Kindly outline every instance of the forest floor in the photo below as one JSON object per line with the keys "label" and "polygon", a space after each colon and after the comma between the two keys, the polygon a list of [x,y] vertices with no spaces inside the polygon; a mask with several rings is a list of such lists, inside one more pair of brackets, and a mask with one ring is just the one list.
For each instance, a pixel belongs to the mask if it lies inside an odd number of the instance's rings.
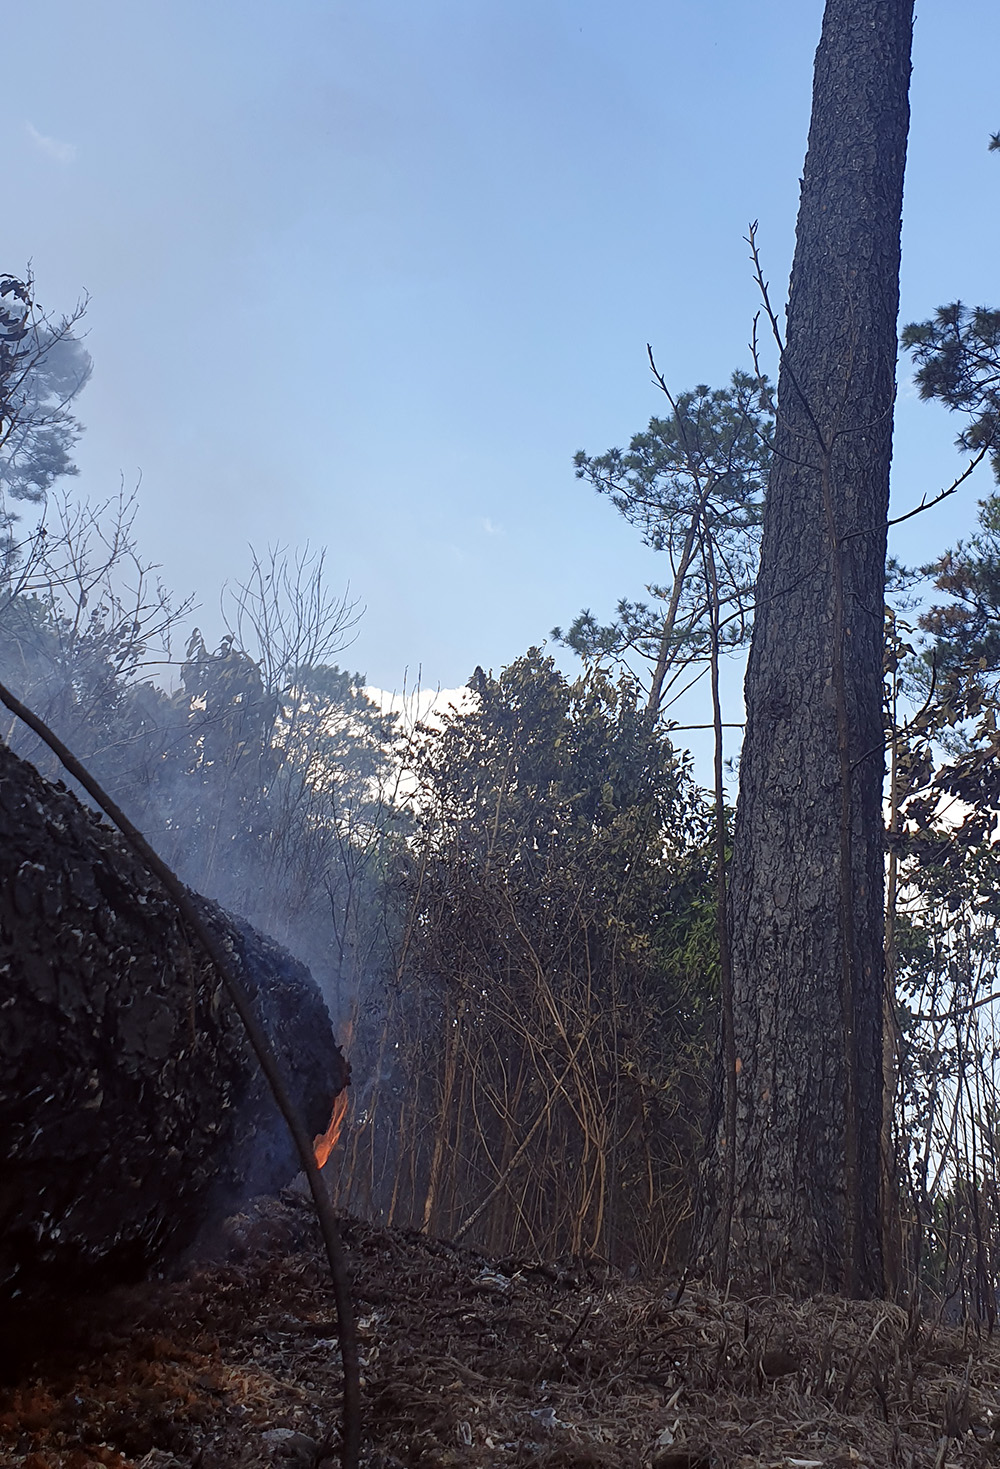
{"label": "forest floor", "polygon": [[[364,1469],[446,1469],[462,1465],[532,1469],[748,1469],[752,1466],[838,1466],[842,1469],[1000,1465],[1000,1342],[914,1318],[895,1306],[822,1297],[799,1303],[771,1296],[737,1301],[699,1286],[641,1282],[577,1265],[487,1260],[479,1253],[411,1233],[346,1221],[342,1229],[350,1255],[362,1343],[365,1413]],[[0,1390],[0,1465],[34,1469],[257,1469],[336,1469],[341,1370],[330,1286],[310,1207],[292,1190],[278,1200],[260,1200],[224,1226],[225,1249],[193,1266],[182,1280],[152,1282],[72,1307],[71,1317]]]}

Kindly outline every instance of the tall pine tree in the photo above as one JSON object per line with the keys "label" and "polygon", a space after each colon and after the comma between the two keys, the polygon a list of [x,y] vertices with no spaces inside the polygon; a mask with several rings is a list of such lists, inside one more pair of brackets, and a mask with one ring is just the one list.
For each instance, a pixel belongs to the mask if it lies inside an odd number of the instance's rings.
{"label": "tall pine tree", "polygon": [[755,626],[746,684],[747,714],[731,883],[734,1021],[720,1074],[719,1118],[727,1117],[726,1087],[735,1086],[735,1138],[721,1122],[717,1137],[716,1269],[731,1267],[786,1287],[877,1294],[884,1284],[879,1235],[879,1147],[883,981],[882,670],[884,570],[896,350],[901,202],[908,120],[912,0],[827,0],[815,66],[812,117],[803,181],[779,383],[775,452],[765,510]]}

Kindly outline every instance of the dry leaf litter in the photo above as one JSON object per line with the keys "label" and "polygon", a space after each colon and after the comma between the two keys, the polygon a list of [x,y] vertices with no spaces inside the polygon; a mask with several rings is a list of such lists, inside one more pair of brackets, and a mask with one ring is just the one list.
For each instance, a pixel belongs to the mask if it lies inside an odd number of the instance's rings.
{"label": "dry leaf litter", "polygon": [[[465,1465],[518,1469],[865,1469],[1000,1465],[1000,1341],[911,1316],[894,1305],[819,1297],[802,1303],[768,1296],[738,1301],[697,1285],[639,1282],[583,1262],[499,1261],[419,1234],[345,1221],[361,1341],[365,1419],[364,1469],[445,1469]],[[228,1220],[212,1250],[178,1280],[153,1282],[66,1307],[68,1319],[17,1345],[0,1390],[0,1465],[32,1469],[193,1469],[335,1469],[339,1463],[340,1363],[330,1287],[310,1207],[294,1189]]]}

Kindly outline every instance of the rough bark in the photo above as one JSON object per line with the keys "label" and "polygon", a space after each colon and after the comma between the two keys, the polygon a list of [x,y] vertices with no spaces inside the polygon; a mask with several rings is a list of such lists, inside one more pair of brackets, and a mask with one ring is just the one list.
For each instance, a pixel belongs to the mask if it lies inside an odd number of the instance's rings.
{"label": "rough bark", "polygon": [[[213,1213],[252,1193],[273,1189],[296,1173],[294,1152],[217,974],[183,927],[170,900],[113,831],[61,787],[51,785],[0,742],[0,1302],[70,1285],[90,1287],[129,1278],[176,1257]],[[244,923],[202,899],[205,916],[222,938],[258,1005],[308,1127],[319,1134],[348,1075],[321,996],[304,965]]]}
{"label": "rough bark", "polygon": [[[912,0],[828,0],[815,65],[812,118],[803,180],[779,387],[775,461],[766,504],[755,626],[746,682],[747,712],[731,878],[735,1027],[738,1085],[732,1259],[736,1270],[784,1286],[878,1294],[883,1287],[879,1235],[879,1153],[883,971],[882,710],[883,593],[896,348],[901,200],[908,120]],[[720,1124],[719,1153],[734,1145]]]}

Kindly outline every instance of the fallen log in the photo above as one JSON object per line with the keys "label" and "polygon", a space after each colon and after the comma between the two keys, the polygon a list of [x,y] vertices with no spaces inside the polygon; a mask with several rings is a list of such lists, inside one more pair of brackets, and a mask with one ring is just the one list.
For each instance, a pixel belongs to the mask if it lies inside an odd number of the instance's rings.
{"label": "fallen log", "polygon": [[[295,1152],[215,969],[186,931],[173,903],[110,826],[0,743],[0,1301],[67,1287],[93,1287],[129,1279],[176,1258],[205,1222],[249,1194],[273,1190],[297,1171]],[[199,909],[230,955],[278,1054],[294,1101],[311,1131],[321,1133],[348,1074],[320,994],[306,968],[270,940],[201,898]]]}

